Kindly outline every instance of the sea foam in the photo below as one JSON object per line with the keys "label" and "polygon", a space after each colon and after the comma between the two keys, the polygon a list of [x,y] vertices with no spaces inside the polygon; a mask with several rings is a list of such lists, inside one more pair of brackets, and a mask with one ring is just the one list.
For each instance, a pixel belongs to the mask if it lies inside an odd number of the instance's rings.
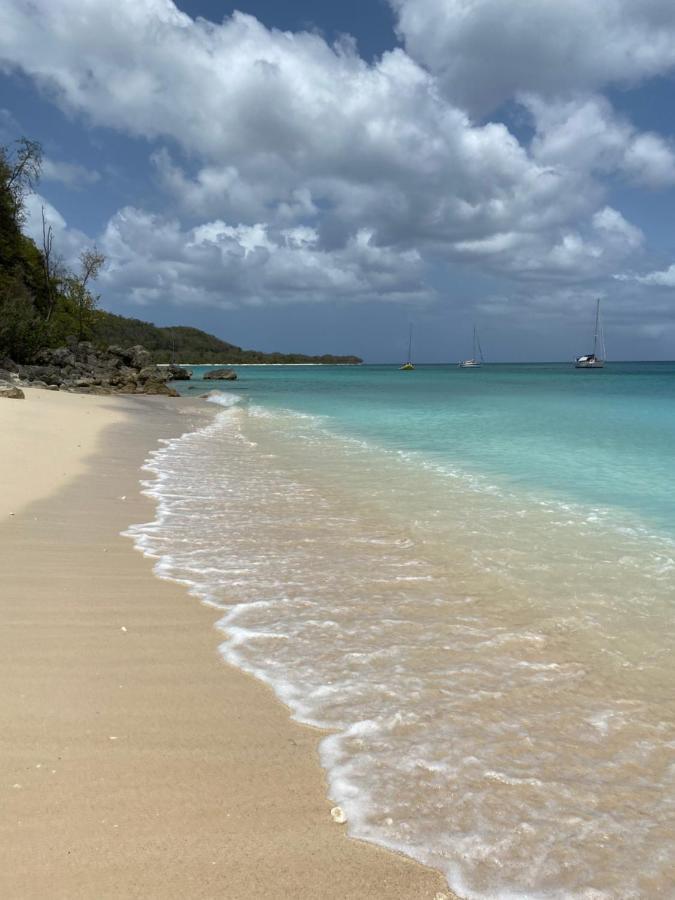
{"label": "sea foam", "polygon": [[668,544],[643,533],[622,533],[603,515],[604,527],[513,490],[483,490],[478,476],[445,478],[437,465],[336,436],[310,417],[264,411],[236,402],[210,425],[163,445],[150,457],[145,488],[157,501],[156,521],[129,529],[139,548],[156,559],[157,573],[184,583],[195,596],[222,611],[223,657],[272,686],[298,720],[332,730],[320,747],[332,799],[345,813],[350,834],[396,849],[444,871],[451,886],[463,897],[580,898],[587,900],[667,896],[672,887],[675,739],[669,642],[673,635]]}

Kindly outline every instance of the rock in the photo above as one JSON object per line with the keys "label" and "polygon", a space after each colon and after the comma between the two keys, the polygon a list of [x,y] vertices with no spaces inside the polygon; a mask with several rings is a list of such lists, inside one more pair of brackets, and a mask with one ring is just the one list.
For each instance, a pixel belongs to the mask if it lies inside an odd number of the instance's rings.
{"label": "rock", "polygon": [[128,366],[132,364],[134,353],[132,348],[125,349],[116,345],[112,345],[108,347],[106,352],[108,356],[112,357],[120,361],[120,363]]}
{"label": "rock", "polygon": [[130,348],[126,351],[129,355],[129,365],[137,369],[142,369],[150,365],[152,361],[151,355],[145,348],[140,345],[137,345]]}
{"label": "rock", "polygon": [[138,374],[138,381],[143,384],[149,381],[164,383],[170,379],[169,373],[166,369],[162,369],[156,366],[145,366]]}
{"label": "rock", "polygon": [[203,375],[203,380],[226,380],[230,381],[237,380],[237,374],[231,369],[214,369]]}
{"label": "rock", "polygon": [[184,367],[174,364],[170,364],[167,370],[170,375],[170,380],[189,380],[192,376],[192,372]]}
{"label": "rock", "polygon": [[58,348],[48,348],[41,350],[37,357],[37,361],[48,366],[55,366],[60,368],[68,365],[72,365],[76,364],[76,358],[73,352],[68,347],[62,347]]}
{"label": "rock", "polygon": [[13,399],[25,399],[25,394],[20,388],[16,387],[6,387],[0,386],[0,398]]}
{"label": "rock", "polygon": [[161,394],[168,396],[179,396],[177,392],[166,384],[172,377],[189,378],[191,373],[179,367],[173,372],[167,367],[160,368],[152,364],[151,354],[139,345],[125,349],[113,344],[105,350],[97,350],[91,342],[84,341],[78,342],[73,338],[68,338],[66,347],[46,348],[39,353],[34,365],[18,366],[10,360],[0,359],[0,387],[9,388],[25,380],[33,386],[53,390],[61,389],[78,393],[88,393],[105,395],[118,392],[128,394],[136,393]]}
{"label": "rock", "polygon": [[150,395],[165,395],[175,397],[181,396],[174,388],[169,387],[166,383],[155,381],[147,381],[139,392]]}

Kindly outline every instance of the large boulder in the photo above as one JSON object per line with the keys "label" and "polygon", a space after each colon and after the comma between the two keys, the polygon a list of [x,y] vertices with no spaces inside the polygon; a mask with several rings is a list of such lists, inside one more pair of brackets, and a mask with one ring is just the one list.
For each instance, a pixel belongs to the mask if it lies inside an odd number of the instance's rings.
{"label": "large boulder", "polygon": [[64,380],[62,369],[54,365],[33,365],[24,367],[24,376],[31,382],[39,381],[49,385],[60,385]]}
{"label": "large boulder", "polygon": [[180,396],[176,390],[163,382],[149,380],[139,390],[140,393],[151,395],[165,395],[175,397]]}
{"label": "large boulder", "polygon": [[223,380],[232,381],[237,380],[237,374],[231,369],[222,368],[220,369],[213,369],[203,375],[203,380]]}
{"label": "large boulder", "polygon": [[170,380],[170,374],[166,368],[162,368],[152,365],[142,368],[137,377],[139,382],[143,384],[150,381],[160,383],[164,383]]}
{"label": "large boulder", "polygon": [[13,399],[25,399],[24,392],[20,388],[12,386],[6,386],[0,385],[0,398]]}
{"label": "large boulder", "polygon": [[167,370],[170,375],[170,380],[189,380],[192,376],[192,372],[184,367],[172,363],[169,365]]}
{"label": "large boulder", "polygon": [[132,367],[138,369],[142,369],[150,365],[152,361],[152,356],[145,348],[140,345],[135,345],[126,351],[129,355],[128,364]]}
{"label": "large boulder", "polygon": [[66,347],[61,347],[57,348],[44,348],[37,356],[37,362],[49,366],[63,367],[68,366],[72,366],[76,364],[76,356],[70,348]]}

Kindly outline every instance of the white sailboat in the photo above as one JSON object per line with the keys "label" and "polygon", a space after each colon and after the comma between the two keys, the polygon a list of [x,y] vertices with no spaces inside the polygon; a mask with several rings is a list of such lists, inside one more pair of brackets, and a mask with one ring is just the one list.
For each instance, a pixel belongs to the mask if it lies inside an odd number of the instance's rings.
{"label": "white sailboat", "polygon": [[596,313],[593,352],[576,358],[575,363],[575,368],[588,369],[599,369],[604,367],[606,356],[606,351],[604,337],[604,332],[600,318],[600,299],[598,299],[596,306]]}
{"label": "white sailboat", "polygon": [[412,325],[410,325],[409,334],[409,339],[408,354],[407,361],[399,367],[399,370],[404,371],[410,371],[415,369],[415,366],[412,361]]}
{"label": "white sailboat", "polygon": [[472,358],[460,361],[457,367],[464,368],[473,368],[480,367],[484,361],[482,350],[476,327],[474,325],[473,334],[473,354]]}

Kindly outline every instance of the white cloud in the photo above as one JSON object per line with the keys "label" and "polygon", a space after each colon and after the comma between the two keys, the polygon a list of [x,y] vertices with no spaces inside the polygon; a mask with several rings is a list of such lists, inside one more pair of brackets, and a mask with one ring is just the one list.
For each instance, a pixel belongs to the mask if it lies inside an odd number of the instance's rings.
{"label": "white cloud", "polygon": [[[640,232],[608,205],[601,177],[617,170],[642,183],[667,184],[672,180],[673,158],[669,145],[656,135],[640,135],[597,98],[545,104],[531,94],[526,101],[538,128],[532,147],[522,146],[502,123],[477,124],[457,104],[470,98],[442,95],[449,73],[441,67],[437,78],[400,48],[371,65],[357,56],[351,43],[330,46],[316,34],[271,31],[251,16],[238,12],[218,25],[181,14],[170,0],[32,0],[5,0],[0,38],[0,63],[29,74],[60,107],[91,122],[151,140],[156,176],[173,215],[126,207],[110,220],[101,241],[110,261],[106,276],[110,291],[144,302],[160,298],[174,302],[235,303],[379,298],[412,301],[431,296],[423,281],[428,265],[459,263],[515,278],[578,282],[611,274],[612,267],[625,268],[642,243]],[[543,55],[511,61],[509,43],[536,7],[529,4],[498,5],[507,27],[490,39],[505,46],[479,58],[481,91],[506,78],[501,59],[523,74],[508,90],[533,88],[530,69],[539,58],[542,73],[550,63]],[[442,57],[452,28],[466,29],[457,66],[468,65],[474,39],[497,8],[484,0],[469,5],[449,0],[437,37]],[[401,28],[417,15],[420,29],[435,7],[430,0],[400,0]],[[545,20],[555,5],[540,0],[541,17]],[[549,38],[538,29],[537,36],[548,48]]]}
{"label": "white cloud", "polygon": [[591,91],[613,84],[625,85],[670,71],[675,64],[675,6],[671,0],[517,0],[388,0],[398,15],[398,30],[409,54],[437,75],[447,96],[466,108],[482,113],[525,91],[547,96],[574,91]]}
{"label": "white cloud", "polygon": [[42,161],[41,176],[43,180],[59,182],[69,187],[78,188],[92,185],[100,180],[100,173],[78,164],[54,160],[49,157],[44,157]]}
{"label": "white cloud", "polygon": [[618,280],[627,281],[635,281],[643,284],[664,287],[675,288],[675,264],[671,264],[667,269],[659,271],[653,271],[644,275],[621,275],[617,276]]}
{"label": "white cloud", "polygon": [[41,194],[33,193],[26,196],[24,204],[25,220],[23,228],[26,234],[34,240],[38,247],[43,247],[43,226],[42,219],[43,211],[45,222],[47,227],[51,226],[53,234],[53,251],[56,258],[60,258],[67,267],[73,268],[77,266],[79,254],[93,243],[83,232],[69,227],[63,215],[47,200]]}
{"label": "white cloud", "polygon": [[114,296],[142,304],[159,301],[178,305],[195,303],[222,307],[269,302],[315,302],[329,299],[347,301],[380,299],[423,303],[433,296],[422,280],[422,260],[415,251],[400,253],[373,245],[369,234],[360,232],[343,247],[332,251],[320,249],[310,228],[288,229],[274,234],[263,224],[231,226],[218,219],[184,230],[176,219],[167,219],[128,206],[112,217],[98,243],[109,261],[101,281]]}
{"label": "white cloud", "polygon": [[651,133],[638,133],[630,123],[616,114],[607,100],[600,96],[584,96],[561,100],[551,100],[530,94],[521,96],[520,101],[532,114],[536,132],[532,144],[532,155],[540,164],[577,172],[598,173],[618,172],[632,181],[644,186],[658,188],[675,184],[675,153],[671,145],[661,136]]}

